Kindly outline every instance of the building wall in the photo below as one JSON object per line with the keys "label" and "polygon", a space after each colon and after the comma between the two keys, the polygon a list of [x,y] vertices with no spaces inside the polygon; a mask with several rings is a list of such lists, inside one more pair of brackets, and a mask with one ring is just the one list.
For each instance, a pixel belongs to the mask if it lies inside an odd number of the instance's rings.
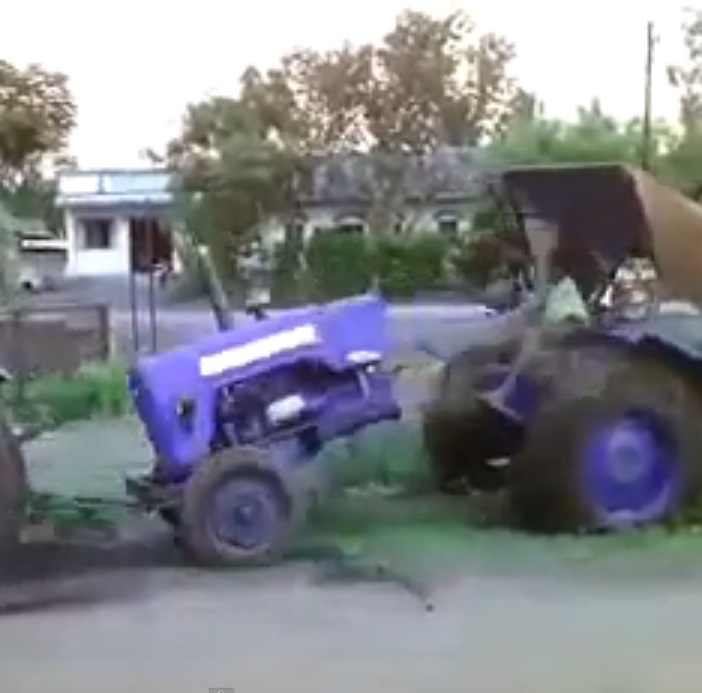
{"label": "building wall", "polygon": [[[449,233],[449,228],[441,224],[442,220],[455,220],[455,234],[464,235],[472,230],[472,211],[466,204],[457,208],[445,207],[434,204],[409,207],[405,214],[405,222],[400,228],[391,230],[395,233],[409,234],[418,233]],[[340,212],[339,209],[328,207],[315,207],[306,209],[298,224],[305,240],[309,240],[315,233],[342,229],[346,227],[350,229],[358,226],[367,233],[368,227],[362,213],[357,214]],[[272,220],[263,226],[262,233],[267,243],[274,245],[283,241],[286,233],[285,225],[278,220]]]}
{"label": "building wall", "polygon": [[[68,250],[66,274],[70,276],[101,276],[129,274],[131,265],[130,218],[144,214],[165,215],[172,203],[168,173],[155,169],[71,171],[59,174],[58,185],[59,189],[58,204],[63,207]],[[108,247],[86,247],[85,220],[100,218],[112,220],[111,242]]]}
{"label": "building wall", "polygon": [[112,229],[110,246],[106,248],[92,248],[86,247],[86,237],[85,220],[93,218],[99,218],[100,214],[77,214],[67,209],[65,215],[65,224],[68,248],[68,254],[66,270],[67,276],[102,276],[128,274],[130,270],[130,246],[129,219],[123,216],[105,215],[112,220]]}

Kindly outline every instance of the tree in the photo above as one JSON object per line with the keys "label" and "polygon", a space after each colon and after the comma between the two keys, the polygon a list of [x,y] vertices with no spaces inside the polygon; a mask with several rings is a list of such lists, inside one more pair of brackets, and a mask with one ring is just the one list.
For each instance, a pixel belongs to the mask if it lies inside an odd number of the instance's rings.
{"label": "tree", "polygon": [[[505,135],[492,143],[489,149],[494,160],[509,164],[524,165],[552,163],[603,162],[616,162],[634,165],[640,165],[643,142],[642,122],[637,118],[623,124],[605,113],[599,101],[595,99],[588,107],[579,107],[576,121],[570,122],[545,118],[524,118],[515,120]],[[660,167],[664,151],[670,141],[670,130],[664,122],[656,121],[652,128],[652,158],[655,165]]]}
{"label": "tree", "polygon": [[46,179],[47,171],[67,161],[68,140],[76,122],[76,107],[65,75],[34,65],[22,69],[0,59],[0,202],[8,213],[20,218],[43,219],[49,228],[55,229],[61,224],[54,204],[55,192],[53,183]]}
{"label": "tree", "polygon": [[702,174],[699,164],[702,153],[702,10],[687,9],[682,26],[683,43],[686,55],[686,64],[668,67],[668,76],[671,86],[677,90],[679,95],[679,117],[680,135],[671,147],[665,163],[667,176],[685,192],[699,199],[702,195]]}
{"label": "tree", "polygon": [[188,107],[180,136],[168,144],[166,160],[173,174],[185,222],[209,245],[220,270],[228,277],[232,277],[235,269],[234,256],[243,241],[269,217],[285,211],[292,202],[297,160],[280,142],[272,128],[259,117],[259,112],[241,100],[218,97]]}
{"label": "tree", "polygon": [[68,140],[76,121],[76,108],[68,84],[67,77],[61,73],[48,71],[37,65],[31,65],[22,70],[6,61],[0,61],[0,186],[7,189],[20,185],[29,178],[40,176],[46,163],[54,163],[66,154]]}
{"label": "tree", "polygon": [[420,158],[441,145],[475,145],[505,128],[519,92],[510,71],[515,48],[503,38],[490,34],[480,34],[468,16],[461,11],[437,18],[421,12],[407,11],[399,14],[394,26],[378,44],[354,45],[347,43],[332,51],[296,50],[284,57],[280,65],[264,74],[251,68],[245,75],[241,100],[256,110],[261,121],[273,126],[284,142],[299,154],[343,155],[360,150],[365,152],[372,176],[367,188],[371,195],[369,223],[378,232],[392,229],[405,198],[405,176],[407,157]]}

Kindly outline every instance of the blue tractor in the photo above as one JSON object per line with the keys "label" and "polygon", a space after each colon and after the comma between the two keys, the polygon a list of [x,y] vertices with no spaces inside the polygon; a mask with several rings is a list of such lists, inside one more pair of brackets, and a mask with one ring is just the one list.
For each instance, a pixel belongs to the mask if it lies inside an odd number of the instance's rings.
{"label": "blue tractor", "polygon": [[382,368],[389,346],[386,334],[386,307],[381,298],[369,295],[299,309],[230,327],[221,304],[219,312],[222,330],[187,346],[143,358],[130,370],[129,385],[136,409],[155,452],[156,463],[147,474],[127,480],[128,491],[144,509],[158,512],[173,528],[178,542],[191,559],[202,564],[218,566],[262,564],[280,558],[323,489],[323,474],[319,467],[320,452],[326,444],[377,422],[398,419],[401,413],[393,393],[393,375]]}
{"label": "blue tractor", "polygon": [[676,520],[698,504],[702,494],[702,288],[702,208],[638,170],[618,165],[576,165],[510,169],[493,178],[491,187],[512,222],[503,237],[526,258],[520,270],[527,274],[534,289],[521,305],[507,313],[484,320],[479,341],[449,360],[424,414],[424,439],[438,485],[446,492],[470,490],[507,493],[511,519],[518,527],[537,532],[605,531]]}

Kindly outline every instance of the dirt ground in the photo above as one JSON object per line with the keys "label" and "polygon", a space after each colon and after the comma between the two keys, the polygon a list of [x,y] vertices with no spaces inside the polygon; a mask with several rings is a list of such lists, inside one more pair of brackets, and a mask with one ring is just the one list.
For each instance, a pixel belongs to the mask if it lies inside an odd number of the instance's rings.
{"label": "dirt ground", "polygon": [[[692,534],[669,537],[656,533],[608,540],[533,540],[500,531],[475,530],[455,519],[426,521],[413,516],[411,523],[399,517],[361,542],[363,551],[395,561],[430,585],[436,609],[429,614],[415,598],[397,585],[372,583],[320,584],[314,580],[314,567],[302,561],[263,571],[236,573],[211,573],[164,565],[112,569],[103,575],[121,586],[110,601],[64,609],[0,617],[0,686],[14,693],[53,691],[148,691],[184,693],[230,688],[239,693],[275,693],[279,691],[395,693],[478,690],[487,693],[699,693],[701,677],[702,539]],[[31,447],[32,475],[37,486],[87,492],[120,494],[122,470],[147,459],[148,451],[132,422],[86,424],[54,435]],[[371,504],[361,501],[361,513],[371,514]],[[156,532],[150,541],[166,541]]]}

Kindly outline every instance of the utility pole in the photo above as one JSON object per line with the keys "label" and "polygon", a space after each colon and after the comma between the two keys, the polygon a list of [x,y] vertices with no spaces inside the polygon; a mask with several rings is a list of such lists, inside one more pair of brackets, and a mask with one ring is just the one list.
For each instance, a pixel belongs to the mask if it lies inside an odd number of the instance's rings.
{"label": "utility pole", "polygon": [[652,88],[655,44],[656,41],[653,21],[647,22],[646,45],[645,70],[644,105],[642,136],[641,165],[642,169],[646,171],[650,171],[651,164],[652,112]]}

